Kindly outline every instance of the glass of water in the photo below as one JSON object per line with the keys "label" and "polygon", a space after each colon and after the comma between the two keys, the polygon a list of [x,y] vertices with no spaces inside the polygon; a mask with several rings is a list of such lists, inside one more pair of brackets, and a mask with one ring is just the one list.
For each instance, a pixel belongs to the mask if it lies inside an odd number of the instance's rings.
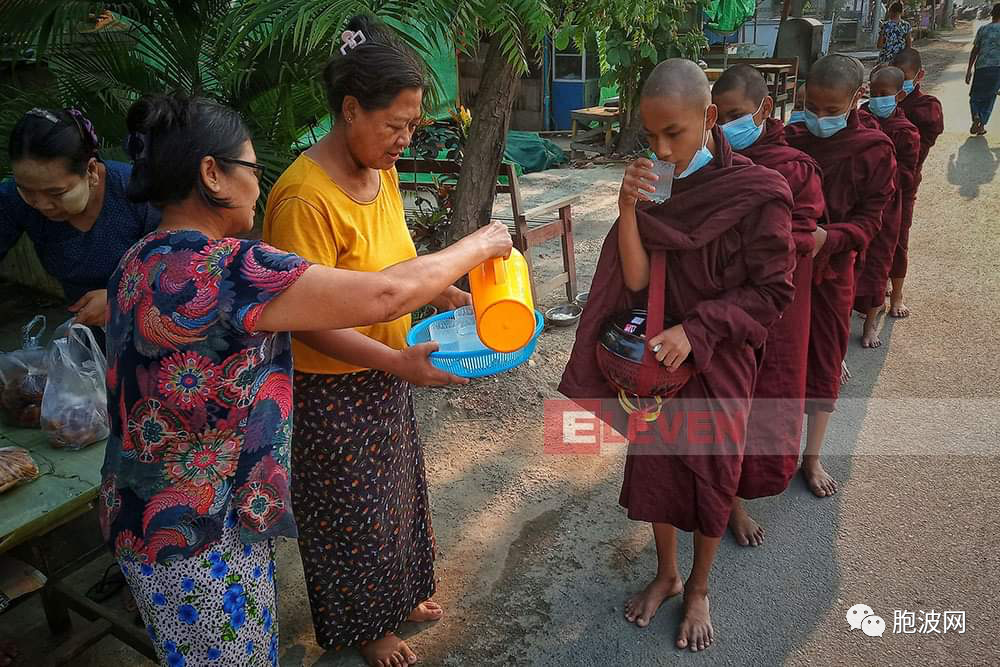
{"label": "glass of water", "polygon": [[439,344],[439,351],[444,352],[454,352],[459,351],[459,324],[456,320],[447,318],[435,321],[429,324],[429,331],[431,339]]}
{"label": "glass of water", "polygon": [[674,163],[660,160],[654,158],[653,163],[652,172],[658,176],[658,180],[652,183],[656,188],[655,192],[645,192],[646,196],[653,202],[658,204],[664,202],[670,198],[672,190],[672,183],[676,167]]}

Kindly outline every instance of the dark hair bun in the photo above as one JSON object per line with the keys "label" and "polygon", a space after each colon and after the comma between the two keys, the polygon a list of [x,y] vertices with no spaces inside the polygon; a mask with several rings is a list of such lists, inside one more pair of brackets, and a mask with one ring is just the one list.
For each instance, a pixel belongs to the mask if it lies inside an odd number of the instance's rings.
{"label": "dark hair bun", "polygon": [[[176,95],[154,95],[144,97],[135,103],[128,112],[126,122],[130,135],[125,145],[134,163],[127,191],[129,199],[136,202],[150,202],[162,206],[185,200],[193,191],[197,191],[212,206],[227,206],[226,202],[217,199],[205,188],[201,178],[201,160],[209,154],[218,158],[238,158],[245,142],[249,140],[249,132],[238,113],[213,101]],[[220,163],[221,168],[226,169],[225,163]]]}

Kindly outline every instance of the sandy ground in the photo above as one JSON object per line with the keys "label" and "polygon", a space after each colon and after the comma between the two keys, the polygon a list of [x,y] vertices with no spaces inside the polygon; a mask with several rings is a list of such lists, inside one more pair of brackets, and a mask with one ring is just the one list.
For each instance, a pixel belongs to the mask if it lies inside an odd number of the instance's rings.
{"label": "sandy ground", "polygon": [[[627,521],[617,503],[623,460],[616,450],[601,456],[557,456],[542,452],[543,401],[552,397],[573,340],[574,328],[546,331],[532,362],[502,377],[479,381],[462,390],[420,390],[417,398],[439,549],[437,600],[446,607],[446,618],[435,625],[405,628],[411,643],[427,665],[662,665],[680,662],[717,665],[826,664],[998,664],[1000,657],[994,638],[1000,628],[996,607],[1000,549],[995,508],[1000,501],[997,435],[1000,430],[1000,345],[996,340],[998,301],[1000,120],[986,139],[968,139],[967,91],[963,79],[968,31],[923,47],[929,72],[927,90],[944,101],[949,125],[926,163],[913,232],[908,301],[915,313],[909,320],[884,323],[882,349],[863,351],[854,339],[847,359],[854,373],[830,431],[828,465],[843,487],[834,498],[817,501],[797,478],[784,496],[752,502],[752,511],[767,525],[766,545],[751,550],[724,539],[711,583],[717,643],[705,654],[693,655],[672,648],[680,601],[667,601],[648,629],[638,630],[621,619],[624,594],[645,585],[656,563],[649,527]],[[583,199],[574,209],[581,288],[588,286],[601,241],[614,217],[620,165],[553,171],[524,177],[524,197],[530,206],[578,191]],[[295,543],[280,543],[282,666],[363,665],[356,653],[326,654],[315,645]],[[966,611],[965,633],[907,635],[892,632],[894,611]],[[0,618],[0,636],[31,636],[41,650],[49,640],[37,607],[27,605]],[[849,630],[843,616],[854,603],[867,603],[888,622],[885,636],[873,639]],[[77,663],[82,667],[143,664],[134,652],[107,638]],[[681,539],[681,568],[691,563],[690,539]]]}

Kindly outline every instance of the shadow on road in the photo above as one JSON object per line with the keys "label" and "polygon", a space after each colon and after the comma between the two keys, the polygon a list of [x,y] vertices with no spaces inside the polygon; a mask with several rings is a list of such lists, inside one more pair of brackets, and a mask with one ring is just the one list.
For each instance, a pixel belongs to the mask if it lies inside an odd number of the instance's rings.
{"label": "shadow on road", "polygon": [[957,152],[949,156],[948,162],[947,177],[950,184],[959,186],[959,194],[966,199],[974,199],[979,196],[980,186],[992,183],[1000,163],[1000,148],[990,148],[986,136],[971,136],[959,148]]}

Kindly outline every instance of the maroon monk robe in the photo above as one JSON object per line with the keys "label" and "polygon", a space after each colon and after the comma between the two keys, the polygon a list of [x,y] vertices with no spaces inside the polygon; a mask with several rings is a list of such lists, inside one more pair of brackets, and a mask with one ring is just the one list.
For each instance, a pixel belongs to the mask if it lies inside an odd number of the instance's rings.
{"label": "maroon monk robe", "polygon": [[828,223],[824,225],[828,235],[824,246],[814,259],[814,270],[806,392],[806,413],[813,414],[819,410],[832,413],[839,393],[842,361],[845,357],[850,331],[850,315],[854,297],[854,266],[858,254],[864,252],[881,225],[881,213],[894,194],[895,162],[893,144],[882,131],[861,127],[858,112],[852,111],[848,117],[847,127],[825,140],[812,135],[802,123],[786,126],[786,137],[790,145],[804,151],[816,160],[823,174],[823,189]]}
{"label": "maroon monk robe", "polygon": [[782,121],[767,118],[762,136],[753,144],[739,152],[755,163],[778,171],[788,183],[793,197],[792,234],[796,247],[797,262],[793,278],[795,292],[793,300],[783,314],[769,329],[763,362],[759,371],[748,424],[745,451],[737,496],[747,499],[780,494],[786,489],[798,467],[805,391],[813,263],[811,254],[815,246],[814,232],[825,209],[822,188],[822,175],[813,158],[787,144]]}
{"label": "maroon monk robe", "polygon": [[[792,301],[794,290],[791,280],[795,248],[790,234],[792,196],[783,177],[732,152],[718,127],[713,130],[716,154],[711,163],[686,178],[674,181],[672,197],[661,205],[642,203],[637,208],[638,225],[644,246],[649,252],[664,251],[667,265],[665,320],[682,322],[692,348],[691,358],[698,372],[673,399],[664,402],[659,424],[677,423],[677,417],[707,418],[735,424],[737,435],[728,441],[714,422],[708,446],[696,450],[692,429],[671,441],[661,436],[653,450],[647,447],[658,434],[641,434],[646,445],[631,437],[620,501],[633,520],[668,524],[717,538],[724,534],[739,480],[746,421],[767,328]],[[622,424],[615,391],[599,372],[595,352],[601,329],[608,318],[630,306],[647,303],[644,295],[629,292],[624,284],[618,248],[617,222],[605,240],[571,355],[558,389],[573,399],[606,399],[601,417],[620,429]],[[650,336],[659,328],[650,325]]]}
{"label": "maroon monk robe", "polygon": [[922,178],[922,168],[930,149],[943,131],[943,111],[939,100],[934,96],[922,94],[919,84],[899,105],[908,118],[916,127],[920,134],[920,150],[915,174],[914,195],[911,199],[904,199],[900,232],[890,272],[890,278],[905,278],[908,265],[908,244],[909,234],[912,223],[916,193]]}
{"label": "maroon monk robe", "polygon": [[902,110],[898,108],[886,119],[870,114],[864,106],[863,111],[873,119],[893,143],[896,153],[896,191],[883,213],[883,223],[879,232],[869,245],[861,271],[856,279],[855,310],[866,312],[884,304],[886,287],[901,231],[903,215],[907,203],[915,194],[915,174],[920,151],[920,136],[918,130],[906,117]]}

